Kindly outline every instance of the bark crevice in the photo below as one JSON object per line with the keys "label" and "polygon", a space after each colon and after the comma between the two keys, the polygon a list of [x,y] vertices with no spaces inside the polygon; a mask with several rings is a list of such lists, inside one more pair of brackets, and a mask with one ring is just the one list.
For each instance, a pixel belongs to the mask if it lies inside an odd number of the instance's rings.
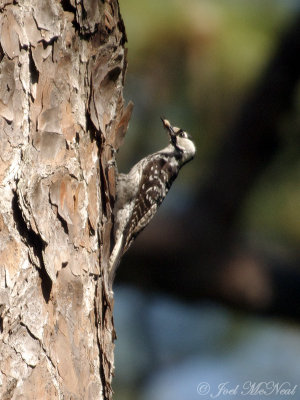
{"label": "bark crevice", "polygon": [[32,84],[34,84],[38,83],[39,79],[39,72],[37,68],[36,67],[33,57],[32,52],[30,47],[28,54],[29,54],[29,65],[30,79]]}
{"label": "bark crevice", "polygon": [[97,332],[97,343],[101,360],[99,367],[99,373],[103,391],[103,400],[109,400],[110,398],[111,388],[107,388],[107,382],[105,374],[104,365],[103,363],[105,362],[104,358],[104,354],[102,348],[101,342],[101,338],[102,326],[101,321],[103,321],[103,316],[102,314],[102,319],[99,318],[100,314],[99,305],[100,301],[99,296],[99,279],[98,277],[95,285],[94,308],[95,325]]}
{"label": "bark crevice", "polygon": [[43,259],[43,251],[45,250],[46,244],[43,240],[38,234],[34,232],[32,228],[28,227],[23,216],[22,211],[19,205],[18,196],[16,192],[13,194],[12,205],[13,216],[17,229],[20,235],[23,239],[26,244],[32,249],[34,254],[36,258],[39,262],[38,268],[38,272],[41,279],[41,287],[44,299],[47,304],[49,300],[52,287],[52,282],[46,271],[45,265]]}

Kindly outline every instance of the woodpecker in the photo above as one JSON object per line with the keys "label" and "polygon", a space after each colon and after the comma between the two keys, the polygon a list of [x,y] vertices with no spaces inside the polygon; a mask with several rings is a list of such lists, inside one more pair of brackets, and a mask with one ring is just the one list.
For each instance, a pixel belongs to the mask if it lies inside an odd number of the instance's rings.
{"label": "woodpecker", "polygon": [[161,150],[144,158],[134,165],[128,174],[118,174],[116,192],[116,200],[113,212],[114,216],[114,246],[109,261],[109,270],[110,282],[112,283],[115,273],[117,267],[123,254],[127,251],[138,234],[146,227],[153,217],[167,194],[181,167],[194,158],[196,149],[194,144],[187,132],[177,127],[173,127],[170,122],[166,119],[161,118],[163,125],[169,136],[169,145]]}

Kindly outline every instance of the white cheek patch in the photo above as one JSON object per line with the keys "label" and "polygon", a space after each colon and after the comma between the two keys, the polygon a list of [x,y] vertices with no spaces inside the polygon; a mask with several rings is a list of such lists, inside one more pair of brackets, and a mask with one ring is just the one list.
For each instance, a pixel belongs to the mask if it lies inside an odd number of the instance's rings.
{"label": "white cheek patch", "polygon": [[194,143],[189,139],[187,138],[182,138],[178,137],[177,142],[177,147],[182,150],[183,154],[182,160],[184,164],[187,160],[193,159],[192,158],[194,157],[196,150]]}

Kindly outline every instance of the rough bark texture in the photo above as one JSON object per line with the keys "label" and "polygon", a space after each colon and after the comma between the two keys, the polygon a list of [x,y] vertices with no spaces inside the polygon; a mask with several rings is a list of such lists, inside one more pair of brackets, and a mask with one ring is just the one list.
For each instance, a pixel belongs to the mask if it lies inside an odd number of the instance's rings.
{"label": "rough bark texture", "polygon": [[111,399],[111,381],[113,370],[113,346],[114,334],[111,299],[108,298],[105,266],[110,252],[111,212],[114,197],[114,169],[107,163],[113,156],[112,146],[117,147],[126,130],[130,107],[124,111],[122,91],[126,62],[124,47],[126,38],[117,0],[60,0],[0,1],[0,61],[0,314],[0,395],[1,399]]}

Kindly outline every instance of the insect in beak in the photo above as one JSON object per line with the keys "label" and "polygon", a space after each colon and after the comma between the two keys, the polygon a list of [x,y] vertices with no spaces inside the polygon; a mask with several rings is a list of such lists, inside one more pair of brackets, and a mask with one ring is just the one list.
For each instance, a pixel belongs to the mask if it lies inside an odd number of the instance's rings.
{"label": "insect in beak", "polygon": [[173,143],[175,141],[176,135],[174,131],[172,126],[168,120],[161,117],[160,117],[163,123],[164,128],[167,129],[168,133],[170,137],[170,139]]}

